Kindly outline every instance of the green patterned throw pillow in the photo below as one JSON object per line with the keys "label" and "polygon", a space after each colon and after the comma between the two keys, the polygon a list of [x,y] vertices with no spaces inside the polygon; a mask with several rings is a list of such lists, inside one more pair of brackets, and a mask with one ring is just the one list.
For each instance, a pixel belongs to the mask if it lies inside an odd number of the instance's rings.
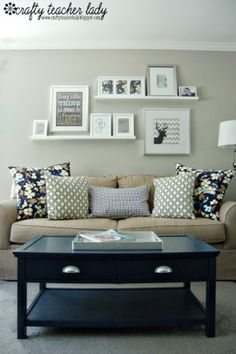
{"label": "green patterned throw pillow", "polygon": [[58,177],[47,175],[45,176],[46,180],[47,202],[48,218],[54,220],[61,219],[82,219],[87,218],[88,214],[88,209],[89,205],[88,198],[88,194],[87,177]]}
{"label": "green patterned throw pillow", "polygon": [[156,179],[155,178],[153,182],[155,187],[154,202],[154,206],[152,216],[156,217],[169,218],[189,218],[193,219],[195,218],[193,210],[193,193],[195,182],[195,178],[194,174],[188,173],[174,177],[165,177]]}

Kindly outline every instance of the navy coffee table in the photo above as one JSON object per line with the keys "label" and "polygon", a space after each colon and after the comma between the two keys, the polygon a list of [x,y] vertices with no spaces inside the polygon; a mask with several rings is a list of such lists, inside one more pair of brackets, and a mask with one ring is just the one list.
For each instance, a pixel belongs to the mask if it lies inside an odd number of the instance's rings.
{"label": "navy coffee table", "polygon": [[[17,336],[21,340],[27,336],[27,326],[102,328],[147,327],[172,326],[183,325],[187,326],[198,325],[205,325],[205,332],[208,337],[215,337],[215,297],[216,275],[216,258],[220,251],[191,236],[161,236],[164,243],[163,250],[113,251],[72,251],[72,244],[73,236],[39,236],[16,249],[13,253],[18,259]],[[173,287],[150,287],[120,288],[95,288],[47,287],[47,283],[156,283],[166,282],[183,283]],[[191,281],[206,281],[206,304],[204,307],[191,290]],[[27,307],[27,282],[39,282],[39,291],[31,305]]]}

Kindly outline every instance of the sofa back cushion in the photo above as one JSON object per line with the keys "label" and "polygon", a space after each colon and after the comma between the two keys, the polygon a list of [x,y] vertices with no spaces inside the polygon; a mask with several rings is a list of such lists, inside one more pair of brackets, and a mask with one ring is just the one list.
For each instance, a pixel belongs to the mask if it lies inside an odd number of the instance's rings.
{"label": "sofa back cushion", "polygon": [[154,192],[154,187],[153,180],[158,177],[154,175],[130,175],[128,176],[119,176],[118,179],[118,187],[121,188],[129,188],[141,186],[145,186],[144,185],[149,187],[149,196],[148,201],[149,205],[149,209],[151,212],[153,208]]}
{"label": "sofa back cushion", "polygon": [[148,203],[149,187],[145,186],[138,187],[132,188],[111,188],[95,187],[93,186],[89,188],[90,206],[91,212],[93,217],[105,217],[115,219],[119,219],[128,217],[133,216],[148,216],[150,215]]}
{"label": "sofa back cushion", "polygon": [[109,188],[117,188],[118,182],[117,176],[87,176],[87,180],[88,186],[106,187]]}

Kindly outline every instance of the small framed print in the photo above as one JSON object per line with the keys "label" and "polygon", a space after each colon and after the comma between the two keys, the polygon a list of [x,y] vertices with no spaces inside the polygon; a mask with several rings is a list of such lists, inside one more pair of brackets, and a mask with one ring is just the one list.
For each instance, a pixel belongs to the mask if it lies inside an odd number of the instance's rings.
{"label": "small framed print", "polygon": [[51,86],[51,132],[81,132],[88,131],[88,93],[89,91],[88,86]]}
{"label": "small framed print", "polygon": [[46,136],[47,134],[48,125],[48,121],[46,120],[34,120],[33,127],[33,136]]}
{"label": "small framed print", "polygon": [[109,97],[132,97],[137,96],[144,97],[145,95],[145,78],[143,77],[109,77],[105,76],[107,77],[98,77],[98,96]]}
{"label": "small framed print", "polygon": [[174,108],[148,108],[144,109],[145,129],[145,154],[167,154],[171,155],[176,154],[190,154],[190,110],[186,108],[182,109]]}
{"label": "small framed print", "polygon": [[90,135],[94,137],[111,137],[111,114],[103,113],[92,113],[90,116]]}
{"label": "small framed print", "polygon": [[197,97],[197,87],[195,86],[179,86],[179,96],[186,97]]}
{"label": "small framed print", "polygon": [[148,95],[151,96],[177,96],[177,87],[176,66],[174,65],[149,65],[148,68],[147,73],[148,91]]}
{"label": "small framed print", "polygon": [[128,113],[126,114],[113,114],[113,136],[118,137],[134,137],[134,114]]}

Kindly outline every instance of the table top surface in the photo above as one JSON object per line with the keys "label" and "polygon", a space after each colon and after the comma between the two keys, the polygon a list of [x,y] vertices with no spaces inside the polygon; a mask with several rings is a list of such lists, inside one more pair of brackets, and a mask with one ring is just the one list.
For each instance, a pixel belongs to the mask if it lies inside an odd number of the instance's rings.
{"label": "table top surface", "polygon": [[192,236],[182,235],[167,235],[158,235],[163,241],[163,250],[158,250],[148,249],[144,247],[142,250],[116,250],[114,246],[114,250],[72,250],[72,242],[75,236],[48,236],[40,235],[20,247],[13,252],[16,257],[23,257],[48,255],[59,256],[82,255],[80,254],[89,255],[87,254],[96,255],[107,255],[148,254],[164,256],[172,255],[173,256],[184,255],[207,256],[205,255],[216,257],[220,252],[215,248],[200,240],[199,240]]}

